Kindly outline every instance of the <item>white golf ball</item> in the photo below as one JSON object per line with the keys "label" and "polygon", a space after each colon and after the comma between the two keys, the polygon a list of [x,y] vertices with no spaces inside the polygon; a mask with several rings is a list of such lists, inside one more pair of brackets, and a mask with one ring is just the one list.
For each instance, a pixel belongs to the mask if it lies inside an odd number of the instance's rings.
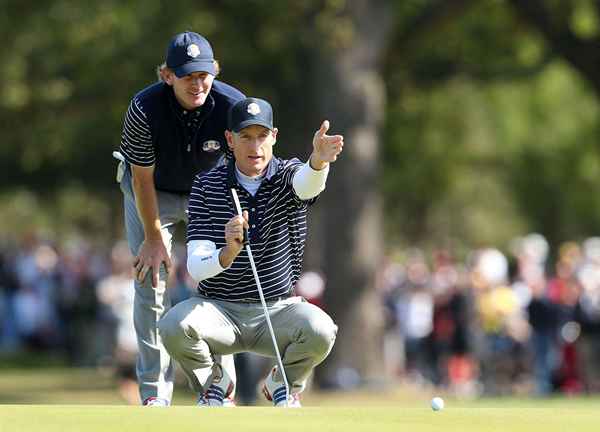
{"label": "white golf ball", "polygon": [[443,409],[444,407],[444,400],[440,397],[434,397],[431,401],[431,406],[432,410],[437,411],[439,411]]}

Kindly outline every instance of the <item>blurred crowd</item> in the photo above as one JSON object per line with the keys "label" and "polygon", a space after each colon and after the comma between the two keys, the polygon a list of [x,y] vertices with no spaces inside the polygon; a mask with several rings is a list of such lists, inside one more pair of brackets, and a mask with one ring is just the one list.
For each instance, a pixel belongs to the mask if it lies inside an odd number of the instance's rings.
{"label": "blurred crowd", "polygon": [[[133,320],[133,301],[132,256],[126,243],[121,241],[110,247],[93,244],[82,238],[75,238],[59,245],[30,232],[18,241],[0,243],[0,364],[3,355],[8,356],[15,353],[46,353],[65,360],[70,366],[84,367],[88,366],[101,367],[115,371],[123,397],[134,404],[138,400],[135,382],[135,363],[137,352],[137,344]],[[176,266],[177,271],[171,275],[170,294],[173,301],[177,302],[189,297],[195,285],[185,270],[185,266]],[[182,256],[180,245],[176,255]]]}
{"label": "blurred crowd", "polygon": [[[416,249],[403,251],[397,259],[390,259],[382,268],[379,286],[386,323],[384,352],[386,373],[418,384],[443,387],[459,396],[522,394],[548,395],[554,393],[595,393],[600,391],[600,238],[590,238],[580,243],[568,242],[551,252],[548,242],[538,233],[513,240],[506,254],[493,247],[471,251],[466,258],[459,259],[446,249],[428,254]],[[134,380],[133,369],[137,349],[133,321],[132,256],[126,244],[119,242],[111,248],[94,245],[81,238],[58,245],[31,233],[17,242],[0,244],[0,355],[17,352],[45,352],[58,354],[73,366],[110,366],[124,379]],[[175,272],[171,275],[170,294],[174,304],[190,296],[195,286],[185,269],[185,247],[179,244],[175,249]],[[268,366],[251,357],[240,356],[235,360],[241,370],[239,395],[250,404],[255,396],[253,386]],[[298,292],[318,304],[326,287],[319,273],[305,272],[298,285]]]}
{"label": "blurred crowd", "polygon": [[[125,242],[118,242],[111,248],[95,245],[81,238],[69,241],[64,244],[56,244],[33,234],[27,234],[17,243],[5,243],[0,246],[0,353],[20,351],[55,351],[63,354],[71,365],[79,366],[96,365],[101,362],[135,356],[136,344],[132,313],[133,297],[132,256]],[[177,266],[178,271],[171,276],[171,297],[176,302],[188,297],[195,285],[181,266]]]}
{"label": "blurred crowd", "polygon": [[[132,255],[124,240],[110,247],[91,243],[83,238],[74,238],[61,245],[30,232],[17,242],[0,241],[0,367],[3,356],[8,357],[16,353],[46,353],[65,360],[72,367],[98,367],[115,371],[122,397],[130,403],[139,403],[135,378],[135,364],[137,353],[137,343],[133,319],[133,303],[134,299]],[[247,406],[255,401],[259,382],[272,366],[267,359],[251,354],[244,353],[234,356],[238,373],[237,400]],[[175,242],[172,260],[176,271],[169,276],[169,295],[173,305],[187,298],[195,291],[196,284],[185,269],[186,251],[184,244]],[[317,303],[323,291],[322,279],[311,272],[305,272],[298,283],[298,290],[310,301]],[[317,279],[315,284],[313,274]]]}
{"label": "blurred crowd", "polygon": [[554,393],[595,393],[600,391],[600,238],[589,238],[580,244],[573,242],[563,243],[553,255],[544,236],[533,233],[513,241],[506,255],[496,248],[484,248],[473,251],[461,263],[445,250],[437,250],[428,257],[420,250],[407,250],[402,259],[388,262],[383,272],[380,285],[386,312],[385,360],[388,372],[419,383],[441,386],[459,396],[523,394],[544,396]]}

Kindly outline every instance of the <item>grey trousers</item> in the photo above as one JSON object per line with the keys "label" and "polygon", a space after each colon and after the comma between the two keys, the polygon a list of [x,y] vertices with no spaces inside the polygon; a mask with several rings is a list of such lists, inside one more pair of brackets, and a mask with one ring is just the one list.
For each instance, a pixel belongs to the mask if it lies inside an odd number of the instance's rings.
{"label": "grey trousers", "polygon": [[[150,271],[142,283],[135,281],[134,312],[134,323],[137,336],[139,352],[136,369],[140,391],[140,396],[142,401],[150,397],[156,397],[171,401],[173,389],[173,366],[169,355],[165,349],[157,330],[157,323],[171,305],[167,289],[167,274],[163,264],[159,273],[159,282],[156,288],[152,288]],[[177,224],[182,223],[187,224],[188,220],[187,216],[188,196],[157,191],[159,214],[162,225],[162,236],[170,256],[172,249],[172,240]],[[120,187],[124,197],[124,211],[127,240],[132,254],[136,256],[144,237],[143,225],[139,217],[135,201],[130,168],[121,165]],[[235,383],[235,369],[232,355],[219,361]]]}
{"label": "grey trousers", "polygon": [[[214,356],[247,351],[270,357],[275,357],[275,352],[262,307],[260,302],[252,303],[219,301],[200,296],[195,296],[176,305],[159,322],[159,331],[165,346],[172,357],[180,363],[194,390],[200,393],[211,384]],[[300,297],[292,297],[284,300],[268,302],[268,308],[285,371],[293,393],[301,392],[313,368],[325,359],[333,346],[338,328],[326,313],[316,306],[309,303]],[[275,381],[283,381],[279,372],[275,377]]]}

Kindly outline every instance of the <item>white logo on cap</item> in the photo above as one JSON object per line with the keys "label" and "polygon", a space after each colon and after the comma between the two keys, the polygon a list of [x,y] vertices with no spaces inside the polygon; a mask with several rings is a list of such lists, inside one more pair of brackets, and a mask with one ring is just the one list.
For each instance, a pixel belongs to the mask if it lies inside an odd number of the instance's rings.
{"label": "white logo on cap", "polygon": [[209,140],[204,142],[202,146],[203,150],[204,151],[209,152],[213,152],[218,151],[221,147],[219,141],[213,140]]}
{"label": "white logo on cap", "polygon": [[195,44],[190,44],[187,48],[187,55],[193,58],[196,58],[199,54],[200,56],[200,51],[199,47]]}
{"label": "white logo on cap", "polygon": [[258,104],[253,102],[254,103],[250,103],[247,108],[247,112],[252,115],[256,115],[260,113],[261,112],[260,108]]}

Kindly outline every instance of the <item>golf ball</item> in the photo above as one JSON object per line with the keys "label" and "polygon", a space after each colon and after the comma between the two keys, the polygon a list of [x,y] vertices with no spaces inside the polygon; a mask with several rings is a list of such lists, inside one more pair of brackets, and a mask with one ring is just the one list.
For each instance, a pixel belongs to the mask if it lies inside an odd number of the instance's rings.
{"label": "golf ball", "polygon": [[432,410],[437,411],[439,411],[443,409],[444,407],[444,400],[440,397],[434,397],[431,401],[431,406]]}

